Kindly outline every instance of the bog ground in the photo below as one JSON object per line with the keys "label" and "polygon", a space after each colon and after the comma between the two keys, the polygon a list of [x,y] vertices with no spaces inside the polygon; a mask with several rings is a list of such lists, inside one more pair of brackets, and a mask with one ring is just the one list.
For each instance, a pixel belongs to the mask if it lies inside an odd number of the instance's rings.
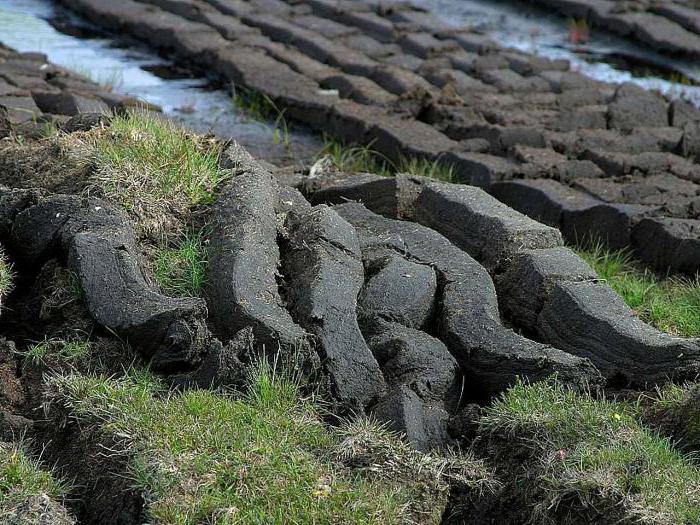
{"label": "bog ground", "polygon": [[275,164],[253,156],[233,138],[195,133],[167,119],[158,108],[47,62],[45,55],[0,49],[0,519],[13,524],[465,523],[700,524],[698,377],[700,369],[699,109],[687,101],[631,86],[598,83],[570,69],[569,63],[508,50],[469,28],[456,28],[409,4],[315,1],[64,0],[76,13],[109,30],[131,35],[232,87],[229,110],[269,121],[271,147],[283,149],[301,124],[325,133],[315,158]]}

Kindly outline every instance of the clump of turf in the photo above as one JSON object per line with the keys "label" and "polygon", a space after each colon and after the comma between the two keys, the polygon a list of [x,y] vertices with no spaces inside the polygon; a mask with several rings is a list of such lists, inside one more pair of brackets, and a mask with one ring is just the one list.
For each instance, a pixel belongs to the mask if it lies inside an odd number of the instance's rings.
{"label": "clump of turf", "polygon": [[661,279],[647,269],[639,269],[630,254],[624,251],[608,251],[600,243],[595,243],[578,253],[588,262],[601,278],[605,280],[642,319],[660,330],[679,336],[690,337],[700,337],[700,277],[693,279],[678,277],[672,277]]}
{"label": "clump of turf", "polygon": [[83,424],[90,423],[121,439],[124,452],[130,457],[130,474],[134,484],[145,496],[149,521],[172,524],[295,523],[438,523],[453,477],[478,488],[489,475],[482,464],[466,456],[458,460],[442,460],[411,451],[394,436],[363,422],[361,433],[351,424],[338,433],[323,424],[312,404],[300,398],[297,384],[273,372],[269,365],[260,364],[251,371],[247,394],[237,397],[204,390],[172,393],[147,373],[132,373],[120,379],[74,375],[60,376],[52,380],[57,401]]}
{"label": "clump of turf", "polygon": [[193,206],[210,204],[214,199],[215,189],[228,177],[228,173],[219,169],[220,144],[215,140],[188,132],[171,121],[139,111],[112,118],[110,126],[91,135],[91,143],[95,165],[92,182],[102,190],[107,198],[120,204],[136,216],[139,227],[144,233],[153,236],[178,229],[178,222]]}
{"label": "clump of turf", "polygon": [[66,525],[76,523],[59,502],[64,497],[67,491],[66,485],[56,480],[52,474],[39,466],[38,462],[28,457],[19,444],[0,443],[0,523],[6,523],[27,525],[49,523],[56,525]]}
{"label": "clump of turf", "polygon": [[47,138],[42,140],[12,141],[0,141],[0,184],[20,188],[44,188],[54,192],[65,193],[77,193],[85,188],[91,172],[91,150],[83,140],[85,133],[66,134],[50,127],[46,127]]}
{"label": "clump of turf", "polygon": [[700,522],[700,471],[665,438],[659,436],[639,423],[633,406],[594,398],[589,394],[575,393],[556,383],[541,383],[530,385],[520,383],[506,392],[486,410],[480,422],[480,435],[498,460],[516,462],[508,469],[516,487],[523,492],[532,506],[531,519],[539,523],[618,523],[681,524]]}
{"label": "clump of turf", "polygon": [[201,296],[206,281],[208,260],[204,237],[201,232],[182,233],[173,245],[158,249],[154,255],[153,268],[156,281],[164,294],[176,297],[196,297]]}

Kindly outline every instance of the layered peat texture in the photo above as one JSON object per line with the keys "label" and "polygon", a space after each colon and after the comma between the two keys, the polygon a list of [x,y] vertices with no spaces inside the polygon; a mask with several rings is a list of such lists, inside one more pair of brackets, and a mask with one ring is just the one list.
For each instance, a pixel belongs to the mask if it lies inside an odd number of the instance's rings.
{"label": "layered peat texture", "polygon": [[[629,84],[619,85],[602,84],[571,70],[566,60],[550,60],[502,48],[479,33],[446,25],[430,13],[407,4],[315,0],[307,2],[272,0],[125,0],[116,5],[100,0],[61,0],[66,6],[105,28],[128,33],[178,57],[178,61],[270,98],[288,117],[322,131],[342,142],[368,144],[394,163],[417,157],[452,167],[457,181],[482,187],[503,202],[529,216],[559,229],[569,243],[601,238],[611,249],[631,248],[655,270],[694,273],[700,267],[700,165],[700,109],[682,100],[671,100]],[[615,14],[641,26],[654,13],[631,11]],[[572,7],[590,2],[547,2]],[[688,51],[700,37],[687,38]],[[596,8],[614,3],[603,1],[592,3]],[[682,9],[672,2],[664,11]]]}
{"label": "layered peat texture", "polygon": [[[358,198],[369,208],[388,217],[384,218],[357,204],[340,204],[336,208],[353,223],[372,249],[376,245],[388,247],[435,268],[443,295],[438,299],[437,329],[463,368],[471,384],[493,392],[512,382],[512,375],[499,366],[517,362],[530,378],[558,374],[566,383],[590,382],[595,374],[587,373],[577,379],[576,374],[589,369],[590,364],[572,357],[587,358],[611,384],[642,387],[671,379],[688,380],[696,375],[700,361],[700,342],[664,334],[642,322],[605,283],[599,281],[591,268],[563,244],[558,230],[533,220],[500,202],[480,188],[440,182],[413,176],[401,176],[391,179],[392,186],[380,193],[375,189],[380,177],[361,175],[339,176],[335,174],[309,196],[312,201],[341,202]],[[519,336],[501,325],[501,316],[537,342]],[[396,203],[393,208],[384,205],[388,200]]]}
{"label": "layered peat texture", "polygon": [[563,15],[584,20],[596,27],[602,28],[622,36],[633,39],[662,53],[694,59],[700,58],[700,5],[696,2],[675,0],[660,2],[633,1],[619,2],[608,0],[527,0],[547,9],[553,9]]}

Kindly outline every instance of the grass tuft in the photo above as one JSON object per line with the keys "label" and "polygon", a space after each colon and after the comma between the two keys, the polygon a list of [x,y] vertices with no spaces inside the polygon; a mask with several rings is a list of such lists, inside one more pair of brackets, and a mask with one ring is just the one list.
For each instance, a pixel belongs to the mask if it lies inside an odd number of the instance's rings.
{"label": "grass tuft", "polygon": [[[31,511],[33,506],[29,502],[34,499],[54,498],[59,499],[63,498],[67,490],[67,486],[56,480],[50,472],[42,469],[37,461],[32,459],[25,454],[20,444],[0,443],[0,523],[49,523],[50,521],[39,520],[40,516]],[[42,512],[44,519],[52,520]],[[34,519],[38,521],[30,521]]]}
{"label": "grass tuft", "polygon": [[673,276],[662,280],[647,269],[638,268],[630,254],[624,251],[612,252],[608,250],[600,243],[592,243],[588,248],[577,251],[598,274],[600,278],[605,280],[642,319],[660,330],[683,337],[700,337],[700,277],[693,279]]}
{"label": "grass tuft", "polygon": [[[409,476],[402,476],[403,483],[393,476],[374,476],[373,463],[362,468],[352,468],[338,460],[339,450],[347,451],[346,439],[353,433],[350,426],[340,436],[324,425],[312,405],[301,399],[296,382],[276,373],[272,365],[261,362],[250,371],[248,393],[239,397],[203,390],[172,393],[146,372],[132,372],[118,379],[74,374],[54,377],[52,381],[58,401],[78,419],[94,423],[123,440],[123,447],[131,458],[131,476],[136,487],[146,493],[148,518],[152,522],[182,525],[250,523],[370,523],[393,524],[412,522],[430,523],[423,514],[415,515],[416,509],[428,509],[435,514],[437,496]],[[422,474],[442,499],[446,497],[445,484],[438,469]],[[485,478],[483,466],[465,459],[461,469],[473,468]],[[405,444],[393,456],[405,456]],[[464,470],[465,479],[477,479]]]}
{"label": "grass tuft", "polygon": [[369,145],[346,145],[325,137],[323,150],[316,157],[320,158],[327,155],[331,157],[337,167],[343,172],[352,173],[360,172],[365,173],[372,173],[384,176],[391,176],[398,173],[422,176],[445,182],[456,182],[456,176],[454,167],[437,160],[432,161],[419,158],[401,158],[398,163],[393,162],[385,156],[375,150]]}
{"label": "grass tuft", "polygon": [[0,304],[4,297],[5,297],[12,291],[14,284],[14,279],[15,275],[13,270],[13,266],[9,261],[4,251],[0,247]]}
{"label": "grass tuft", "polygon": [[124,80],[124,72],[120,69],[112,69],[107,71],[103,71],[99,74],[82,64],[73,64],[68,68],[73,74],[77,74],[81,76],[86,80],[101,86],[102,90],[110,92],[118,90],[122,87]]}
{"label": "grass tuft", "polygon": [[283,145],[288,149],[291,144],[290,130],[285,115],[285,109],[280,109],[269,96],[256,91],[234,86],[232,99],[235,108],[239,111],[246,114],[254,120],[260,122],[271,122],[273,130],[273,144],[278,145]]}
{"label": "grass tuft", "polygon": [[540,491],[535,511],[538,522],[554,522],[561,505],[571,512],[591,512],[595,515],[621,516],[621,522],[668,524],[700,523],[700,471],[666,439],[643,427],[636,418],[634,407],[625,404],[595,399],[590,395],[575,393],[556,383],[541,383],[530,385],[520,383],[505,393],[487,409],[480,423],[480,430],[504,456],[512,456],[514,452],[528,458],[523,476],[528,476],[531,489]]}
{"label": "grass tuft", "polygon": [[360,172],[365,173],[372,173],[390,177],[393,173],[390,160],[369,146],[357,145],[345,145],[324,137],[324,147],[317,157],[320,158],[327,155],[331,157],[336,166],[343,172],[352,173]]}
{"label": "grass tuft", "polygon": [[211,204],[214,200],[215,190],[229,175],[218,168],[220,145],[206,138],[189,133],[173,122],[139,111],[113,118],[109,127],[94,135],[94,152],[96,169],[93,180],[104,192],[108,198],[120,204],[136,215],[145,233],[161,233],[166,230],[175,217],[183,216],[192,206]]}
{"label": "grass tuft", "polygon": [[403,158],[396,168],[396,173],[407,173],[413,175],[426,177],[440,181],[453,183],[457,182],[455,170],[454,166],[447,164],[438,160],[431,161],[426,159],[416,158],[407,159]]}
{"label": "grass tuft", "polygon": [[204,238],[202,232],[183,233],[174,246],[170,247],[159,248],[154,257],[154,273],[157,282],[164,294],[176,297],[200,297],[206,283],[208,261]]}
{"label": "grass tuft", "polygon": [[700,450],[700,383],[695,382],[681,385],[669,384],[657,388],[653,394],[642,396],[637,404],[637,409],[641,418],[651,426],[673,439],[679,449],[693,453],[695,460],[699,460],[697,454]]}
{"label": "grass tuft", "polygon": [[31,346],[26,350],[18,353],[25,359],[25,366],[29,364],[36,366],[48,366],[54,363],[64,363],[70,365],[74,365],[87,360],[91,356],[92,343],[86,340],[77,339],[68,341],[60,339],[46,339]]}

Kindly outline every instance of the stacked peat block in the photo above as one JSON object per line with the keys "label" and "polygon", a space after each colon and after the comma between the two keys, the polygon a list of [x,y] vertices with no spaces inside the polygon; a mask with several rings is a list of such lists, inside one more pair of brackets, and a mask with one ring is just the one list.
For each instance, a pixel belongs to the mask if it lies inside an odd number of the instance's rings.
{"label": "stacked peat block", "polygon": [[[125,31],[175,55],[183,62],[270,97],[288,116],[345,142],[370,144],[389,159],[419,157],[453,166],[459,181],[480,186],[515,208],[562,231],[567,242],[600,238],[614,248],[631,247],[655,269],[694,273],[700,265],[698,230],[700,218],[700,109],[680,100],[672,101],[630,85],[617,86],[600,83],[570,70],[566,60],[551,60],[502,48],[475,31],[448,26],[426,11],[404,3],[349,2],[337,0],[292,1],[272,0],[125,0],[117,6],[98,0],[62,0],[64,4],[106,28]],[[648,232],[664,240],[657,244]]]}
{"label": "stacked peat block", "polygon": [[[386,206],[387,196],[378,197],[371,180],[361,175],[332,180],[309,196],[312,201],[342,202],[351,198],[361,200],[365,206],[389,217],[398,217],[411,222],[380,218],[364,208],[358,212],[357,204],[342,204],[337,207],[362,233],[370,224],[380,243],[388,243],[396,231],[395,249],[439,269],[447,265],[443,278],[447,285],[441,301],[440,326],[448,346],[459,361],[461,354],[458,336],[463,332],[471,345],[468,360],[460,362],[465,373],[476,371],[469,383],[488,377],[491,386],[497,382],[487,374],[497,371],[486,349],[474,350],[479,341],[497,342],[499,353],[506,347],[516,349],[516,339],[503,336],[504,332],[479,315],[489,309],[488,292],[466,310],[461,306],[451,310],[448,292],[460,279],[456,275],[468,275],[467,269],[456,271],[453,256],[482,264],[481,271],[493,277],[498,300],[488,317],[497,320],[499,305],[501,315],[525,334],[531,334],[538,341],[576,356],[589,359],[609,383],[619,386],[644,387],[671,379],[682,380],[695,377],[700,363],[700,341],[683,339],[662,333],[640,321],[615,292],[597,278],[595,272],[570,250],[562,246],[562,238],[557,230],[535,221],[505,205],[479,188],[438,182],[423,178],[399,176],[393,180],[394,207]],[[542,346],[520,338],[528,343],[526,352],[515,358],[530,378],[537,375],[526,363],[528,359],[558,359]],[[566,378],[566,368],[559,363],[550,370]],[[487,275],[479,280],[484,291],[490,279]],[[450,328],[452,312],[456,312],[458,321]],[[479,369],[480,359],[485,359],[489,366]],[[490,337],[480,336],[479,329],[486,329]]]}
{"label": "stacked peat block", "polygon": [[555,10],[563,15],[585,20],[594,25],[647,45],[662,53],[693,58],[700,58],[700,5],[692,2],[674,0],[661,2],[649,2],[642,0],[635,0],[620,2],[609,0],[527,0],[532,3]]}
{"label": "stacked peat block", "polygon": [[570,388],[584,389],[600,385],[639,388],[692,378],[700,372],[700,343],[663,334],[642,323],[592,271],[563,245],[561,233],[510,208],[480,188],[411,176],[385,177],[312,168],[313,176],[297,181],[299,188],[289,187],[234,142],[221,154],[220,165],[231,175],[217,192],[216,201],[206,209],[209,286],[204,298],[169,298],[155,285],[140,242],[125,211],[107,201],[89,196],[51,194],[45,189],[0,188],[0,240],[28,280],[63,265],[74,274],[84,292],[85,312],[97,326],[125,341],[177,386],[240,386],[246,363],[262,355],[301,370],[330,403],[328,412],[340,416],[370,414],[405,434],[415,447],[427,450],[452,444],[463,435],[470,403],[487,402],[519,380],[538,381],[555,377]]}

